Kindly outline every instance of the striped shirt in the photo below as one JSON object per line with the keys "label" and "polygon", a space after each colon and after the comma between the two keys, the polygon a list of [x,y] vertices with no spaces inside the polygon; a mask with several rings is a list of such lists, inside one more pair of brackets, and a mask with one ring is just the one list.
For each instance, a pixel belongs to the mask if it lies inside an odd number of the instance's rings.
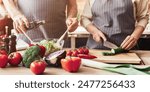
{"label": "striped shirt", "polygon": [[[148,20],[148,4],[149,0],[132,0],[133,5],[134,7],[134,11],[133,9],[134,13],[134,17],[137,23],[136,24],[137,26],[141,26],[145,28],[147,24]],[[92,23],[91,19],[92,21],[92,13],[91,9],[95,1],[96,0],[87,0],[87,3],[86,1],[85,7],[82,14],[82,24],[86,29],[87,25],[88,25]]]}

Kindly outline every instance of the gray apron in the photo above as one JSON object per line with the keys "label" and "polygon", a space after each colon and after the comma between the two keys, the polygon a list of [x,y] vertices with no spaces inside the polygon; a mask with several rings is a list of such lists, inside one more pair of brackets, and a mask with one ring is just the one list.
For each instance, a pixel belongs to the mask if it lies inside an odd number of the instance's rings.
{"label": "gray apron", "polygon": [[[100,30],[104,33],[108,40],[119,46],[128,35],[132,34],[135,28],[135,20],[134,16],[133,5],[132,0],[95,0],[93,7],[92,5],[93,25],[94,25]],[[92,36],[91,34],[87,42],[87,47],[91,48],[100,49],[109,49],[105,47],[100,43],[98,43],[94,41]]]}
{"label": "gray apron", "polygon": [[[66,28],[66,24],[65,22],[66,18],[65,9],[66,11],[67,0],[18,0],[18,7],[21,12],[26,16],[29,21],[38,20],[46,20],[46,24],[38,28],[31,30],[27,31],[27,33],[31,38],[34,41],[39,41],[43,39],[50,38],[58,38],[65,32]],[[18,37],[24,40],[29,43],[31,42],[22,34]]]}

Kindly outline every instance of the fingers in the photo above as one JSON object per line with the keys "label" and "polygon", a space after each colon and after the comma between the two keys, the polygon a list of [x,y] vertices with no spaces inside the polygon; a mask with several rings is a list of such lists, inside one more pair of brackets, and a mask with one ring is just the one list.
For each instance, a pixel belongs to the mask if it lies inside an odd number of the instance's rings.
{"label": "fingers", "polygon": [[27,18],[22,15],[19,16],[15,16],[17,17],[13,18],[13,22],[15,22],[13,24],[14,28],[18,31],[16,32],[22,33],[23,30],[25,32],[27,30],[25,29],[29,27],[29,23],[27,19],[25,19]]}
{"label": "fingers", "polygon": [[137,38],[136,40],[133,36],[127,36],[125,40],[122,42],[121,47],[126,50],[129,50],[135,46],[137,42]]}
{"label": "fingers", "polygon": [[102,40],[100,36],[96,34],[97,35],[93,35],[93,39],[97,42],[102,42]]}
{"label": "fingers", "polygon": [[102,42],[107,40],[107,39],[103,33],[99,30],[93,34],[93,39],[97,42]]}
{"label": "fingers", "polygon": [[78,26],[78,22],[77,18],[71,18],[67,19],[66,23],[68,27],[69,32],[72,32],[76,30]]}
{"label": "fingers", "polygon": [[103,41],[106,41],[107,39],[103,33],[101,32],[99,32],[99,36],[101,37]]}
{"label": "fingers", "polygon": [[23,21],[26,27],[29,28],[29,22],[26,18],[22,18]]}

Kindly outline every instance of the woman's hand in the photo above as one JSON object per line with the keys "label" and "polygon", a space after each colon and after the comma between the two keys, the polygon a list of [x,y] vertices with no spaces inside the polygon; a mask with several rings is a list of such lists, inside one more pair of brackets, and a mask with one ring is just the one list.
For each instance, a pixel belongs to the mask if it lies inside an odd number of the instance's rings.
{"label": "woman's hand", "polygon": [[102,42],[107,40],[104,34],[99,30],[94,30],[94,32],[92,32],[93,39],[97,42]]}
{"label": "woman's hand", "polygon": [[135,37],[131,35],[132,36],[127,36],[123,42],[122,41],[121,47],[126,50],[130,50],[131,49],[137,44],[138,38],[135,38]]}
{"label": "woman's hand", "polygon": [[24,15],[18,15],[12,18],[13,20],[13,22],[14,30],[15,28],[18,33],[22,33],[23,30],[25,33],[27,27],[28,28],[29,27],[29,23],[27,19]]}
{"label": "woman's hand", "polygon": [[66,22],[69,32],[72,32],[76,30],[78,26],[78,22],[77,18],[68,18],[66,21]]}

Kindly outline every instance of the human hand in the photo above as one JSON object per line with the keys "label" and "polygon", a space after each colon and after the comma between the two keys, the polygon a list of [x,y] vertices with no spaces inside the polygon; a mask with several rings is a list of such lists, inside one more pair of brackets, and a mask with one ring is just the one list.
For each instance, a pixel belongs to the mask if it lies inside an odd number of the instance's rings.
{"label": "human hand", "polygon": [[104,34],[99,30],[95,30],[92,34],[93,38],[96,42],[102,42],[107,40]]}
{"label": "human hand", "polygon": [[66,22],[69,32],[71,32],[75,31],[78,26],[78,22],[77,18],[68,18],[66,21]]}
{"label": "human hand", "polygon": [[122,41],[121,47],[126,50],[130,50],[131,49],[137,44],[138,38],[135,38],[135,37],[131,35],[132,36],[128,35],[130,36],[127,36],[123,42]]}
{"label": "human hand", "polygon": [[18,33],[22,33],[23,30],[25,33],[27,27],[28,28],[29,27],[29,23],[27,19],[24,15],[18,15],[12,18],[13,20],[13,22],[14,30],[15,28]]}

